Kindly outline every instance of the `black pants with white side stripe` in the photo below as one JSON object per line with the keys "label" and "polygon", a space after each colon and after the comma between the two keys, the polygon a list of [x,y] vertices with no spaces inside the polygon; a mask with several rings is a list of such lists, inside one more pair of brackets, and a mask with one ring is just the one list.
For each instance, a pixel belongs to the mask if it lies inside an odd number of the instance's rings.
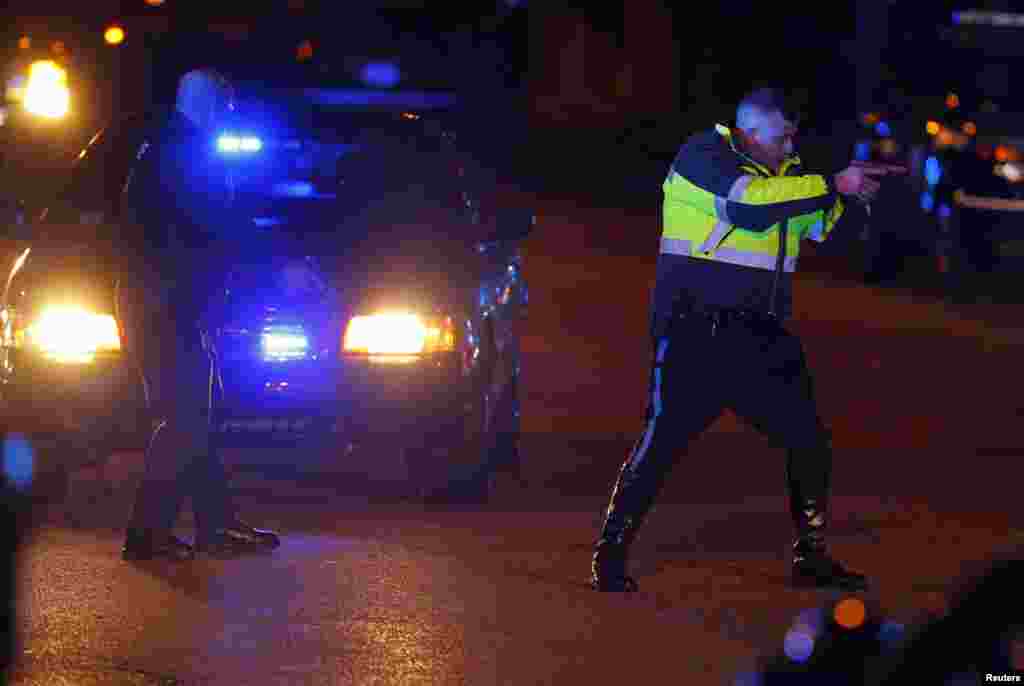
{"label": "black pants with white side stripe", "polygon": [[830,436],[817,413],[811,379],[800,340],[778,323],[735,319],[714,323],[700,314],[673,320],[662,336],[654,340],[655,352],[650,381],[646,426],[622,467],[613,492],[598,544],[629,544],[675,463],[685,457],[689,443],[706,430],[727,407],[787,452],[786,479],[791,498],[791,513],[795,524],[800,525],[800,512],[809,500],[821,509],[827,501],[832,462]]}

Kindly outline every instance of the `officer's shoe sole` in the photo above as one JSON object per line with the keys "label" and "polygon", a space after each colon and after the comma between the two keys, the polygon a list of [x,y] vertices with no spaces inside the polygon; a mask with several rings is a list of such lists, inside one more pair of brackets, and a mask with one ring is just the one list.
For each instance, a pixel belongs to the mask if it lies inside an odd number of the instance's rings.
{"label": "officer's shoe sole", "polygon": [[219,542],[196,545],[196,554],[204,557],[221,559],[248,556],[254,556],[271,554],[277,547],[254,542],[242,543],[231,541],[233,542]]}
{"label": "officer's shoe sole", "polygon": [[258,555],[272,552],[280,546],[280,539],[275,533],[246,527],[242,529],[236,529],[220,530],[210,537],[201,537],[196,543],[196,551],[204,556],[213,557],[232,557],[248,555]]}
{"label": "officer's shoe sole", "polygon": [[122,547],[121,556],[124,561],[137,562],[155,560],[168,560],[174,562],[188,561],[194,559],[197,551],[191,546],[181,541],[176,541],[170,543],[158,545],[126,544]]}

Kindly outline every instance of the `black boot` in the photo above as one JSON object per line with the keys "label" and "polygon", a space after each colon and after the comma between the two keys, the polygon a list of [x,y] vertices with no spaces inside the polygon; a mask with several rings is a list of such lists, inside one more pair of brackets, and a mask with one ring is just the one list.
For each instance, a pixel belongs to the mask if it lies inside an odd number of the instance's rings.
{"label": "black boot", "polygon": [[828,554],[825,542],[825,529],[827,521],[827,515],[824,505],[824,499],[819,500],[809,499],[798,500],[794,498],[793,513],[798,533],[797,538],[793,545],[793,557],[792,580],[794,586],[800,588],[833,588],[846,591],[867,591],[867,581],[864,575],[849,570]]}
{"label": "black boot", "polygon": [[623,465],[616,481],[600,535],[596,543],[591,568],[591,585],[594,590],[609,592],[634,592],[638,590],[638,584],[627,572],[629,549],[653,499],[652,495],[639,492],[639,483],[636,472],[630,469],[630,461]]}
{"label": "black boot", "polygon": [[254,528],[236,519],[227,526],[203,533],[197,539],[196,549],[198,553],[212,557],[229,557],[254,553],[270,552],[280,546],[280,539],[278,535],[271,531]]}
{"label": "black boot", "polygon": [[195,555],[193,547],[169,533],[159,533],[131,528],[127,532],[125,542],[122,548],[122,558],[127,561],[140,561],[158,558],[176,561],[184,561],[193,559]]}

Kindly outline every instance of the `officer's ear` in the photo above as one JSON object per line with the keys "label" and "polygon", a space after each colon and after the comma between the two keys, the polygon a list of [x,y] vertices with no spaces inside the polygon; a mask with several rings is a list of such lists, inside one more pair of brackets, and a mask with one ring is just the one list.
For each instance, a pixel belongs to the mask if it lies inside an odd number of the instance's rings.
{"label": "officer's ear", "polygon": [[756,133],[756,129],[742,129],[737,127],[737,128],[732,129],[733,134],[741,145],[749,147],[754,146],[758,143],[757,142],[755,137]]}

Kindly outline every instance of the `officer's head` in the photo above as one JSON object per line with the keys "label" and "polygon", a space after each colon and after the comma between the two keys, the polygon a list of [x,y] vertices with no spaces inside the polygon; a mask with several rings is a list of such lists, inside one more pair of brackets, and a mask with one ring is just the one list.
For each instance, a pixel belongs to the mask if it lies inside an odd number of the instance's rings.
{"label": "officer's head", "polygon": [[785,158],[795,153],[794,139],[797,132],[795,117],[787,112],[784,96],[777,88],[762,88],[752,92],[743,98],[737,108],[736,124],[744,150],[756,161],[775,171]]}
{"label": "officer's head", "polygon": [[186,73],[179,81],[176,100],[176,108],[195,125],[205,130],[213,130],[225,120],[234,108],[234,89],[226,77],[213,69],[197,69]]}

